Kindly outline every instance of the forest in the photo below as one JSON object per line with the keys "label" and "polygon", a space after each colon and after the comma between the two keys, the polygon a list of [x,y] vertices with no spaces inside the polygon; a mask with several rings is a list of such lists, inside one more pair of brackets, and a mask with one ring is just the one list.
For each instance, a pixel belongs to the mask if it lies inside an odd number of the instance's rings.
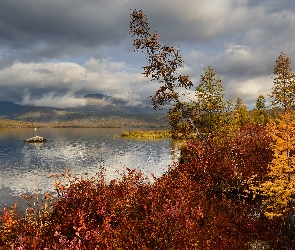
{"label": "forest", "polygon": [[160,108],[167,104],[171,105],[168,115],[171,138],[181,141],[181,157],[164,175],[151,182],[146,181],[142,173],[131,166],[122,174],[122,178],[106,182],[102,172],[95,177],[84,176],[79,178],[72,176],[70,171],[55,176],[55,194],[34,195],[30,197],[22,197],[30,204],[24,214],[19,213],[18,204],[4,208],[0,216],[0,249],[240,249],[295,249],[295,86],[295,75],[292,71],[290,58],[283,52],[278,56],[273,69],[273,87],[269,95],[271,105],[266,107],[266,98],[262,95],[258,96],[254,110],[250,112],[239,97],[234,101],[224,101],[224,85],[216,70],[209,66],[205,69],[195,90],[196,99],[184,101],[181,97],[184,89],[190,89],[193,85],[189,77],[180,74],[179,70],[184,64],[178,48],[160,44],[157,32],[151,33],[147,18],[142,11],[134,10],[130,15],[130,31],[136,51],[144,51],[148,63],[143,68],[143,74],[160,83],[160,87],[152,98],[154,108]]}

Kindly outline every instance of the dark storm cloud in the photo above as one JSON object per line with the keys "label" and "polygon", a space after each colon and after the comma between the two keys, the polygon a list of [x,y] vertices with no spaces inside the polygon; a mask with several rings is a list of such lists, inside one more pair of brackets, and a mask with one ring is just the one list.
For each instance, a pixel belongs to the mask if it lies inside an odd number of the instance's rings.
{"label": "dark storm cloud", "polygon": [[120,9],[114,7],[115,1],[73,1],[69,0],[49,1],[30,0],[24,1],[20,0],[16,1],[6,0],[2,0],[0,4],[0,46],[6,50],[1,57],[9,57],[21,60],[31,60],[43,58],[57,58],[65,54],[78,54],[85,50],[93,48],[102,45],[109,45],[118,43],[122,37],[128,35],[128,24],[129,16],[120,15]]}

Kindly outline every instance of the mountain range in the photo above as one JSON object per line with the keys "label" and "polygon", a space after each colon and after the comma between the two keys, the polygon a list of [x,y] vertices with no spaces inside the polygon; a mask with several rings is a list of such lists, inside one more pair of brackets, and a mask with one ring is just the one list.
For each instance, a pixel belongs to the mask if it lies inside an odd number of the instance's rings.
{"label": "mountain range", "polygon": [[130,100],[110,96],[101,94],[90,94],[83,96],[86,101],[86,105],[77,107],[65,108],[59,108],[35,106],[26,106],[7,101],[0,101],[0,117],[7,119],[26,121],[26,122],[59,124],[70,123],[76,123],[81,124],[81,122],[88,124],[104,120],[105,125],[113,126],[106,120],[110,119],[117,124],[119,120],[125,119],[126,120],[137,120],[137,123],[143,121],[144,124],[151,122],[152,123],[159,123],[159,118],[164,124],[166,121],[166,116],[167,110],[154,110],[149,99],[135,103],[131,103]]}

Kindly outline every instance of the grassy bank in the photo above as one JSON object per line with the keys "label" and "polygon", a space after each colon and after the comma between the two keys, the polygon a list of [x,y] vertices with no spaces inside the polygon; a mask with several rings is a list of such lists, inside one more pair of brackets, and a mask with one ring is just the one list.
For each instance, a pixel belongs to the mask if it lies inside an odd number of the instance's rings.
{"label": "grassy bank", "polygon": [[14,120],[4,119],[0,118],[0,128],[31,128],[48,127],[50,126],[45,124],[35,123],[27,122]]}
{"label": "grassy bank", "polygon": [[167,138],[171,138],[170,132],[166,130],[160,131],[141,131],[137,130],[139,131],[126,132],[126,131],[121,134],[121,135],[123,138],[138,139],[158,139]]}

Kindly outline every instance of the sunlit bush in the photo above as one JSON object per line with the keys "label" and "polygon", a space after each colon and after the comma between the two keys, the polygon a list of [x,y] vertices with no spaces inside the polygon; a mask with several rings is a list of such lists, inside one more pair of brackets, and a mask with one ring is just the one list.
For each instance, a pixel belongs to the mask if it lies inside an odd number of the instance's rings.
{"label": "sunlit bush", "polygon": [[169,131],[162,130],[164,131],[138,131],[126,132],[128,131],[122,132],[121,136],[125,138],[136,139],[159,139],[172,137],[171,136],[169,132]]}

